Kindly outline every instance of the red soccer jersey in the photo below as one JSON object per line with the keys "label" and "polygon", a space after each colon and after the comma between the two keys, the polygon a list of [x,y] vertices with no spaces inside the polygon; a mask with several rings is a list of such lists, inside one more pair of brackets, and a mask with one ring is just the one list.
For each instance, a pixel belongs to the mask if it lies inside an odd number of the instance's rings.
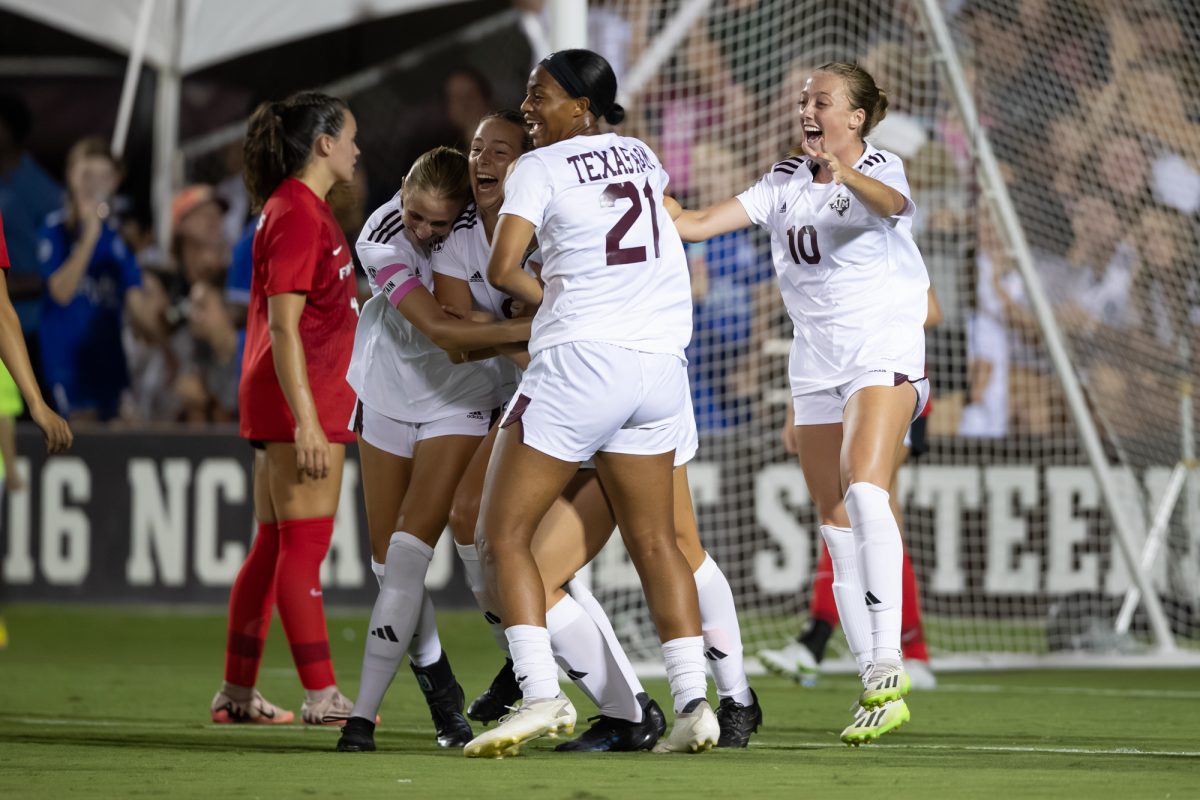
{"label": "red soccer jersey", "polygon": [[0,215],[0,268],[7,269],[10,267],[10,263],[6,247],[6,243],[3,231],[3,219]]}
{"label": "red soccer jersey", "polygon": [[299,323],[299,332],[305,356],[308,379],[323,430],[330,442],[353,442],[354,434],[347,429],[356,398],[346,379],[357,321],[355,281],[350,248],[327,203],[296,179],[288,178],[274,191],[265,206],[253,242],[253,268],[244,357],[239,393],[241,437],[264,441],[294,441],[295,421],[276,376],[268,326],[268,296],[295,291],[306,295],[306,304]]}

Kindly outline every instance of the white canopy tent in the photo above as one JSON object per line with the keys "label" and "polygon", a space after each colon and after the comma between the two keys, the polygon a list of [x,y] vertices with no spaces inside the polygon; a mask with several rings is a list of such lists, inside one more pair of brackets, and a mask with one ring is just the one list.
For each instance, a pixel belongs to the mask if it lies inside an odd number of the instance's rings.
{"label": "white canopy tent", "polygon": [[[176,174],[181,79],[187,74],[253,52],[360,23],[451,3],[447,0],[322,0],[318,3],[289,0],[93,0],[0,0],[0,8],[128,54],[129,62],[114,139],[115,149],[122,150],[142,62],[158,70],[155,113],[152,198],[157,209],[166,209],[181,176]],[[586,0],[549,0],[551,18],[550,41],[557,47],[586,46]],[[169,214],[155,215],[159,241],[165,243],[169,235]]]}

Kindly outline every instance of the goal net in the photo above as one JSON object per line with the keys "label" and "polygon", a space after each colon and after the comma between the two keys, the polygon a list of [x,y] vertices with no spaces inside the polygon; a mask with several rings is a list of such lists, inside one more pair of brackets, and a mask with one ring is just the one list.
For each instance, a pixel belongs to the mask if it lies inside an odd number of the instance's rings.
{"label": "goal net", "polygon": [[[1106,507],[1007,238],[991,213],[977,152],[951,93],[918,2],[877,0],[612,0],[589,5],[590,44],[617,65],[628,112],[622,131],[644,138],[659,155],[685,208],[717,202],[743,190],[799,141],[798,95],[811,69],[827,61],[858,61],[890,95],[888,116],[868,138],[903,158],[918,210],[914,229],[944,314],[927,339],[934,408],[926,423],[928,453],[914,454],[898,478],[906,543],[917,571],[926,638],[935,660],[945,664],[1012,663],[1066,651],[1142,654],[1151,642],[1142,605],[1121,634],[1116,619],[1132,579],[1115,541]],[[1168,487],[1178,500],[1163,511],[1159,555],[1147,569],[1178,646],[1196,648],[1200,618],[1200,474],[1176,466],[1194,456],[1195,412],[1189,398],[1200,348],[1200,274],[1196,219],[1200,201],[1200,10],[1185,0],[968,0],[940,5],[1032,256],[1115,477],[1139,553]],[[793,638],[804,619],[821,539],[801,471],[781,445],[791,329],[777,290],[766,237],[755,232],[690,247],[696,327],[688,357],[702,445],[690,473],[703,540],[734,586],[748,652]],[[597,560],[593,584],[632,651],[653,657],[658,646],[633,569],[617,543]]]}

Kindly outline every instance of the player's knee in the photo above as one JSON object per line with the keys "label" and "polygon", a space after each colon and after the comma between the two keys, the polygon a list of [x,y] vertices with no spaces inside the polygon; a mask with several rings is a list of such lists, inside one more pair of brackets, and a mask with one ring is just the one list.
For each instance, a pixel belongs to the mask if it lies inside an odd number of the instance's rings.
{"label": "player's knee", "polygon": [[464,545],[472,544],[475,540],[475,530],[478,519],[480,506],[480,498],[475,493],[469,495],[455,496],[449,513],[448,524],[456,543]]}
{"label": "player's knee", "polygon": [[657,535],[634,536],[626,538],[625,545],[631,558],[640,569],[642,564],[648,566],[668,563],[667,559],[673,559],[680,555],[680,550],[672,532],[671,536]]}

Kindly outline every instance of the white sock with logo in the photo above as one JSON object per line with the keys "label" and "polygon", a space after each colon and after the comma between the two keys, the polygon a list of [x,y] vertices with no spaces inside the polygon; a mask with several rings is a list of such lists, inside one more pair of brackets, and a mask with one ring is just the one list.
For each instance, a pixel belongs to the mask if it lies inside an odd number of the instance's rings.
{"label": "white sock with logo", "polygon": [[706,659],[717,689],[718,697],[729,697],[739,704],[750,705],[753,700],[744,666],[743,648],[733,595],[726,578],[714,560],[706,553],[705,559],[694,574],[699,602]]}
{"label": "white sock with logo", "polygon": [[506,629],[514,671],[526,702],[558,697],[561,692],[558,682],[558,667],[555,661],[548,628],[529,625],[515,625]]}
{"label": "white sock with logo", "polygon": [[855,535],[851,529],[826,525],[822,525],[820,530],[830,554],[833,567],[834,580],[832,588],[842,628],[851,652],[856,661],[861,676],[869,668],[873,657],[873,641],[870,618],[864,598],[864,592],[859,571],[859,554]]}
{"label": "white sock with logo", "polygon": [[364,654],[360,688],[352,715],[374,721],[382,700],[412,641],[427,597],[424,582],[434,551],[425,543],[406,532],[396,532],[392,535],[385,563],[385,571],[378,596],[371,614]]}
{"label": "white sock with logo", "polygon": [[558,665],[595,704],[603,715],[635,722],[641,720],[641,707],[636,696],[641,687],[635,689],[627,684],[619,666],[610,652],[604,636],[586,611],[571,595],[567,594],[546,612],[546,621],[554,656]]}
{"label": "white sock with logo", "polygon": [[870,614],[873,644],[873,661],[901,661],[901,653],[903,545],[898,525],[891,509],[889,493],[880,487],[864,482],[855,482],[848,487],[845,504],[858,546],[866,606]]}
{"label": "white sock with logo", "polygon": [[476,600],[477,605],[483,613],[492,635],[498,647],[507,654],[509,646],[501,618],[498,612],[499,608],[487,590],[478,552],[474,544],[464,545],[456,542],[455,547],[464,568],[464,572],[468,585]]}

